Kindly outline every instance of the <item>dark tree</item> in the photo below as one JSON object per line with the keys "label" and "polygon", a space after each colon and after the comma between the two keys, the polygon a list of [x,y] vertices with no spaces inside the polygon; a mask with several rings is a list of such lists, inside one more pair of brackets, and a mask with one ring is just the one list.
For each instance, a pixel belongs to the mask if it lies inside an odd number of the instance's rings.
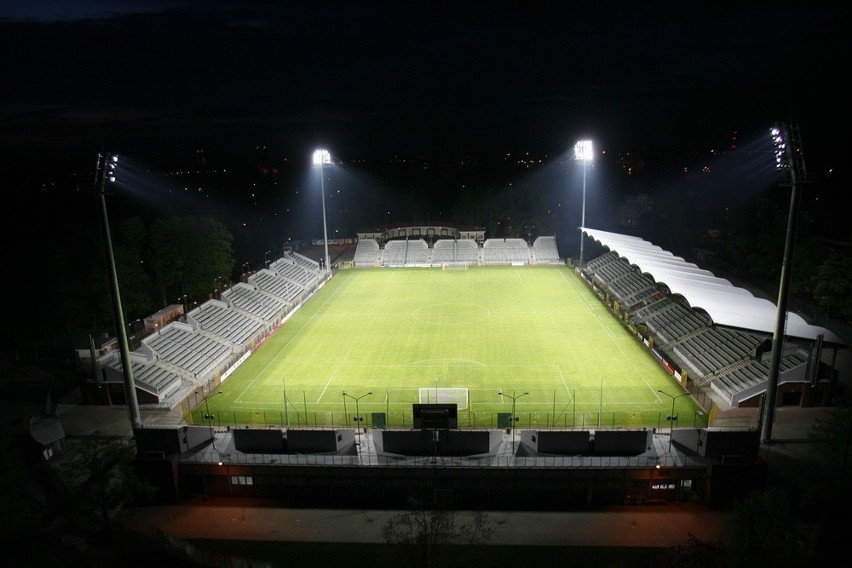
{"label": "dark tree", "polygon": [[117,509],[136,500],[143,501],[150,500],[156,491],[148,482],[137,476],[133,466],[136,451],[134,447],[120,440],[97,437],[84,439],[71,457],[56,469],[54,479],[65,500],[66,512],[78,525],[88,527],[95,532],[102,531],[111,532],[111,517]]}
{"label": "dark tree", "polygon": [[451,510],[439,509],[417,504],[409,510],[395,514],[382,526],[382,535],[387,543],[394,546],[400,554],[400,560],[411,567],[426,568],[433,566],[448,566],[459,560],[463,545],[487,544],[496,529],[490,523],[486,512],[471,512],[468,520],[463,520],[461,514]]}

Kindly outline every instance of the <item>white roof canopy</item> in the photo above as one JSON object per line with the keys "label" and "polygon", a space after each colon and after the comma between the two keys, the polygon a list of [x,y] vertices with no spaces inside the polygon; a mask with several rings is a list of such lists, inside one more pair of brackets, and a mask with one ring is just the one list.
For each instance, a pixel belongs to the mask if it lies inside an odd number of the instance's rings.
{"label": "white roof canopy", "polygon": [[[765,299],[757,298],[747,290],[735,286],[728,280],[716,277],[710,272],[638,237],[585,228],[580,228],[583,232],[648,274],[658,283],[663,283],[674,293],[682,295],[691,307],[704,309],[715,324],[769,333],[774,333],[778,310],[775,304]],[[808,324],[800,315],[788,311],[784,335],[814,340],[821,334],[825,342],[844,345],[843,341],[834,333],[822,327]]]}

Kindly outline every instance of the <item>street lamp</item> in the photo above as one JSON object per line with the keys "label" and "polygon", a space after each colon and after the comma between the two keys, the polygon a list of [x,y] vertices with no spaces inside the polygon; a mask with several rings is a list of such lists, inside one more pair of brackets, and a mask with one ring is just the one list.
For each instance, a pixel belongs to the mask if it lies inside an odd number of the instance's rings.
{"label": "street lamp", "polygon": [[514,447],[515,435],[515,423],[518,419],[515,414],[516,404],[517,399],[529,394],[528,391],[516,396],[506,394],[501,391],[499,393],[500,396],[505,396],[512,399],[511,424],[512,443],[512,447]]}
{"label": "street lamp", "polygon": [[283,388],[284,406],[284,410],[286,426],[289,431],[290,425],[288,409],[288,403],[286,387],[286,379],[282,379]]}
{"label": "street lamp", "polygon": [[[208,421],[208,425],[211,439],[214,449],[216,449],[215,442],[215,438],[213,432],[212,423],[212,419],[216,416],[209,412],[208,400],[211,396],[209,393],[204,399],[205,409],[205,413],[204,418]],[[217,391],[214,395],[220,395],[225,394],[221,391]]]}
{"label": "street lamp", "polygon": [[324,149],[318,149],[314,151],[312,161],[314,167],[319,167],[320,175],[322,198],[323,231],[324,239],[324,259],[326,276],[328,276],[330,269],[329,261],[327,229],[326,214],[324,186],[324,178],[323,167],[327,164],[332,164],[330,153]]}
{"label": "street lamp", "polygon": [[[350,395],[344,391],[342,394],[344,398],[344,408],[345,404],[346,397],[351,398],[355,401],[356,407],[356,414],[353,418],[354,421],[356,421],[357,425],[356,433],[358,437],[358,442],[357,446],[360,446],[360,425],[362,421],[363,423],[363,418],[360,414],[359,407],[359,400],[374,393],[369,392],[357,397]],[[361,449],[358,449],[359,454]]]}
{"label": "street lamp", "polygon": [[264,260],[265,268],[269,269],[269,265],[270,263],[269,258],[268,258],[271,253],[269,250],[264,253]]}
{"label": "street lamp", "polygon": [[583,167],[582,198],[582,205],[580,241],[580,255],[579,259],[580,267],[583,267],[584,257],[584,240],[582,231],[585,226],[586,194],[586,176],[587,164],[593,160],[593,146],[591,140],[580,140],[575,145],[575,160],[581,162]]}
{"label": "street lamp", "polygon": [[249,262],[245,261],[247,262],[242,263],[242,270],[243,280],[246,281],[246,274],[248,273],[249,269]]}
{"label": "street lamp", "polygon": [[674,415],[675,400],[684,396],[687,396],[691,393],[687,392],[679,395],[672,395],[667,393],[662,390],[658,389],[657,392],[666,395],[672,399],[671,413],[667,418],[670,422],[670,435],[668,451],[670,454],[672,443],[672,435],[673,431],[674,423],[677,418],[675,414]]}
{"label": "street lamp", "polygon": [[213,279],[213,299],[219,299],[219,290],[218,283],[219,283],[223,280],[223,276],[218,276]]}
{"label": "street lamp", "polygon": [[139,409],[128,339],[119,286],[105,198],[107,184],[116,182],[117,155],[98,153],[96,172],[95,190],[99,198],[101,227],[106,249],[105,254],[109,272],[109,280],[115,327],[118,341],[124,381],[125,397],[129,411],[131,424],[134,431],[142,426],[141,414]]}

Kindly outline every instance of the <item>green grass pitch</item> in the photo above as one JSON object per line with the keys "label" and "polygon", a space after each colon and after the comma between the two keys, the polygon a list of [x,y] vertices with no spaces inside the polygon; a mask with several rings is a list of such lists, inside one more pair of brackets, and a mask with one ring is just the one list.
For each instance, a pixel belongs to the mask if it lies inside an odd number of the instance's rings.
{"label": "green grass pitch", "polygon": [[[341,427],[355,425],[354,416],[361,415],[365,426],[374,426],[374,413],[383,413],[387,427],[411,427],[413,402],[457,402],[459,427],[495,428],[505,426],[515,404],[516,427],[667,427],[673,398],[659,393],[658,388],[677,397],[685,392],[639,341],[632,336],[568,266],[541,267],[479,267],[459,272],[434,268],[341,270],[288,320],[206,399],[215,424]],[[688,395],[675,400],[679,426],[706,426],[706,417]],[[194,423],[204,424],[202,403],[192,414]]]}

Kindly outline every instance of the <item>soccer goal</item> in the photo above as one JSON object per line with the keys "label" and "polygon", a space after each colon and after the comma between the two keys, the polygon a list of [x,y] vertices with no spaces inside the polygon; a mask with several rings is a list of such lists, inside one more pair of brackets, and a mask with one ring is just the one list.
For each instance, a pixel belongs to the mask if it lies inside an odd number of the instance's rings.
{"label": "soccer goal", "polygon": [[447,388],[423,387],[419,389],[419,402],[423,404],[448,403],[455,403],[460,411],[468,408],[469,398],[468,388]]}
{"label": "soccer goal", "polygon": [[463,262],[446,262],[442,263],[441,267],[443,271],[464,271],[468,270],[469,263],[465,261]]}

